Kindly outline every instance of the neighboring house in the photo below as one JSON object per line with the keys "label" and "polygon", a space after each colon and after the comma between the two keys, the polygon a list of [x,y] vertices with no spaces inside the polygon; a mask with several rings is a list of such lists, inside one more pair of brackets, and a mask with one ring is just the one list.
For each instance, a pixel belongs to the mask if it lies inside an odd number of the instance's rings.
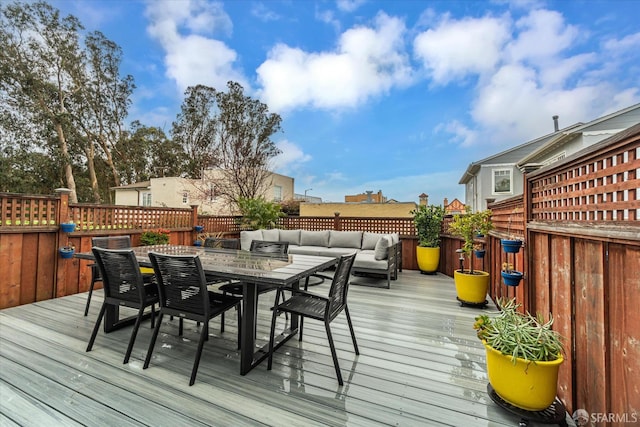
{"label": "neighboring house", "polygon": [[369,203],[387,203],[387,198],[383,195],[381,189],[376,194],[369,190],[364,193],[362,193],[355,195],[345,195],[345,203],[362,203],[364,202]]}
{"label": "neighboring house", "polygon": [[451,215],[462,214],[466,211],[464,203],[462,203],[459,199],[455,198],[454,200],[449,203],[447,198],[445,198],[444,201],[444,206],[446,214]]}
{"label": "neighboring house", "polygon": [[[175,177],[152,178],[148,181],[111,188],[115,191],[115,204],[131,206],[182,207],[189,207],[197,204],[199,213],[215,215],[232,215],[237,213],[234,207],[223,197],[216,195],[215,184],[216,170],[205,171],[204,179],[191,179]],[[293,198],[294,179],[280,174],[271,173],[266,190],[262,195],[266,200],[279,202]]]}
{"label": "neighboring house", "polygon": [[579,123],[538,138],[476,162],[471,163],[458,183],[465,185],[465,204],[471,207],[473,212],[486,209],[488,204],[519,195],[523,193],[523,179],[524,173],[529,172],[562,159],[568,156],[630,127],[640,122],[640,103],[611,114],[599,118],[585,124]]}

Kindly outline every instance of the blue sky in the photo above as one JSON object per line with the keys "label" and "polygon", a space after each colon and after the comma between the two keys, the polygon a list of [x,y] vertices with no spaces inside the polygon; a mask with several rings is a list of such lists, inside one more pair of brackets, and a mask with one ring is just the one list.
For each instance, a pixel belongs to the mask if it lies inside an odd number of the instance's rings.
{"label": "blue sky", "polygon": [[401,201],[418,201],[418,194],[428,193],[430,203],[442,203],[443,198],[464,200],[464,188],[458,183],[468,164],[553,131],[552,115],[559,115],[560,127],[585,122],[640,102],[640,0],[576,1],[520,1],[318,0],[259,1],[161,0],[55,0],[50,4],[79,18],[88,31],[99,30],[123,48],[122,72],[133,76],[137,85],[129,118],[170,131],[188,85],[205,84],[224,91],[228,80],[240,82],[248,95],[260,100],[283,117],[282,131],[272,137],[284,153],[274,161],[275,171],[294,177],[296,192],[322,197],[324,201],[344,201],[344,195],[381,190],[385,196]]}

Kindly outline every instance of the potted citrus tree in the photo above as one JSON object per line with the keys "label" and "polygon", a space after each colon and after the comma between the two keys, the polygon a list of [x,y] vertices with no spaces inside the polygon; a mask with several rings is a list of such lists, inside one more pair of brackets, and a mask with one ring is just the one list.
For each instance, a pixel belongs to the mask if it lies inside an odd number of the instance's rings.
{"label": "potted citrus tree", "polygon": [[422,205],[417,209],[411,211],[416,229],[418,238],[418,245],[416,249],[416,254],[418,266],[421,272],[429,274],[435,273],[438,268],[440,257],[440,237],[445,211],[444,207],[437,205]]}
{"label": "potted citrus tree", "polygon": [[497,301],[501,311],[493,317],[484,314],[477,317],[474,327],[486,350],[487,372],[490,385],[500,398],[514,406],[529,411],[540,411],[549,407],[555,400],[557,389],[558,370],[563,361],[564,345],[562,336],[552,329],[553,321],[551,314],[546,322],[540,315],[534,316],[521,310],[515,299],[507,300],[501,299]]}
{"label": "potted citrus tree", "polygon": [[[473,213],[468,212],[464,214],[455,216],[452,222],[449,226],[449,232],[454,235],[462,238],[464,241],[461,251],[463,255],[461,263],[460,269],[454,271],[454,281],[456,288],[458,300],[464,305],[483,306],[486,304],[486,296],[489,284],[489,273],[478,270],[474,270],[473,266],[474,262],[474,239],[477,233],[487,234],[493,227],[490,210],[486,210]],[[469,269],[464,269],[464,259],[468,261]]]}

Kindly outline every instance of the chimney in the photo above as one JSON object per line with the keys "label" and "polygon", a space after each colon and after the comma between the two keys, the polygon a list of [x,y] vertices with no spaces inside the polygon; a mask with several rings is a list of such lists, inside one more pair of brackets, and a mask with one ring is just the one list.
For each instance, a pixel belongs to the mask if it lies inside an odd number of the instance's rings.
{"label": "chimney", "polygon": [[444,208],[445,208],[449,205],[448,200],[449,199],[445,197],[444,200]]}
{"label": "chimney", "polygon": [[424,193],[422,193],[419,197],[419,205],[422,206],[427,206],[428,204],[428,195]]}
{"label": "chimney", "polygon": [[552,116],[554,123],[554,130],[556,133],[559,129],[559,125],[558,122],[559,116],[557,115]]}
{"label": "chimney", "polygon": [[366,195],[367,195],[366,201],[367,203],[371,203],[372,201],[372,195],[373,191],[369,190],[370,191],[366,191]]}

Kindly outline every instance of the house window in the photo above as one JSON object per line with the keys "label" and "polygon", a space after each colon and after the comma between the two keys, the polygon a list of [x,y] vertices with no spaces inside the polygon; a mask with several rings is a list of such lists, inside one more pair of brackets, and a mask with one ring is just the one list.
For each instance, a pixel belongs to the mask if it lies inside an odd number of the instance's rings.
{"label": "house window", "polygon": [[274,201],[281,201],[282,199],[282,186],[274,185]]}
{"label": "house window", "polygon": [[182,194],[182,203],[184,204],[188,204],[189,202],[189,193],[188,191],[184,191]]}
{"label": "house window", "polygon": [[512,194],[512,169],[493,169],[493,194]]}
{"label": "house window", "polygon": [[151,206],[152,202],[152,196],[150,192],[145,192],[147,193],[142,193],[142,206]]}
{"label": "house window", "polygon": [[215,192],[215,188],[214,184],[210,184],[209,186],[208,193],[208,198],[209,202],[214,202],[216,197]]}

